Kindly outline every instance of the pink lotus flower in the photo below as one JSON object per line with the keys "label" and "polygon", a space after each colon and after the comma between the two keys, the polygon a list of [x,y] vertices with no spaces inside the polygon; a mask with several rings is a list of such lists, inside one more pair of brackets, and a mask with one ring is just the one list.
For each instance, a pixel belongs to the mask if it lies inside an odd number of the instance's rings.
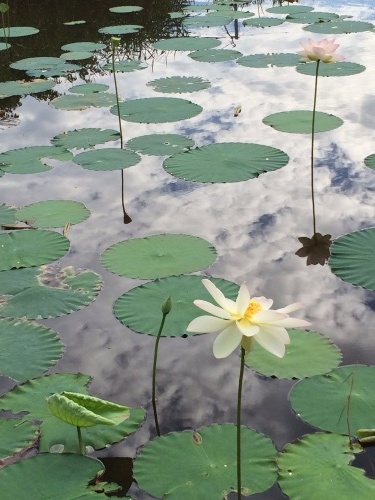
{"label": "pink lotus flower", "polygon": [[335,39],[327,40],[329,39],[317,40],[310,39],[304,42],[300,42],[304,50],[298,52],[304,62],[313,61],[321,61],[324,63],[333,63],[344,60],[346,58],[344,56],[334,53],[340,45],[335,43]]}

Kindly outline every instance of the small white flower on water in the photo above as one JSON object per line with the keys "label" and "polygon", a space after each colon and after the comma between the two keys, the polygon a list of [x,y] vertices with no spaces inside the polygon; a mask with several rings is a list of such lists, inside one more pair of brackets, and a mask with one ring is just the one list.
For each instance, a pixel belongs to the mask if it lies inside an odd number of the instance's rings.
{"label": "small white flower on water", "polygon": [[202,279],[203,284],[216,302],[218,306],[202,300],[195,300],[194,304],[213,316],[206,315],[195,318],[187,327],[187,331],[198,333],[221,332],[214,341],[213,350],[215,358],[225,358],[241,345],[247,351],[251,351],[251,343],[253,339],[269,352],[281,358],[285,355],[285,345],[291,342],[286,328],[294,328],[311,326],[309,322],[300,319],[289,317],[288,313],[303,307],[302,303],[295,303],[278,310],[270,310],[273,301],[264,297],[255,297],[251,298],[247,286],[242,283],[236,301],[226,298],[220,290],[208,279]]}

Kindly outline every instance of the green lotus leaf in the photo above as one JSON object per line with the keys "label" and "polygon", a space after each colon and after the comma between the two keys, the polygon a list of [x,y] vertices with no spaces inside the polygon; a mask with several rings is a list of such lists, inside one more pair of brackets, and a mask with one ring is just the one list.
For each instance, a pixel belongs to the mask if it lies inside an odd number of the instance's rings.
{"label": "green lotus leaf", "polygon": [[227,49],[206,49],[202,50],[195,51],[190,53],[189,56],[193,59],[200,62],[224,62],[237,59],[243,55],[239,51]]}
{"label": "green lotus leaf", "polygon": [[0,42],[0,51],[6,50],[10,48],[12,46],[8,43],[6,43]]}
{"label": "green lotus leaf", "polygon": [[[237,466],[236,461],[236,427],[232,424],[214,424],[195,431],[174,432],[155,439],[145,446],[135,460],[133,472],[139,487],[157,498],[167,497],[173,500],[188,500],[201,498],[216,499],[225,497],[233,490],[236,483]],[[266,490],[274,484],[277,476],[276,461],[276,451],[270,439],[254,430],[243,426],[241,430],[242,454],[242,493],[246,496]]]}
{"label": "green lotus leaf", "polygon": [[284,166],[288,163],[289,159],[288,155],[280,150],[269,146],[247,143],[218,143],[205,146],[174,155],[164,161],[163,166],[165,170],[173,176],[187,180],[198,182],[238,182],[258,177],[262,173],[275,170]]}
{"label": "green lotus leaf", "polygon": [[344,281],[371,290],[375,290],[375,255],[374,251],[375,239],[375,227],[353,232],[340,237],[335,240],[330,248],[331,256],[328,263],[333,273]]}
{"label": "green lotus leaf", "polygon": [[112,245],[103,252],[100,258],[102,265],[110,271],[121,276],[142,279],[152,279],[197,271],[210,266],[215,260],[217,255],[214,247],[204,239],[186,234],[158,234],[147,237],[127,240]]}
{"label": "green lotus leaf", "polygon": [[33,227],[44,228],[50,228],[63,227],[67,224],[77,224],[87,219],[90,215],[90,211],[86,208],[84,204],[76,201],[68,200],[49,200],[31,204],[18,209],[15,214],[16,219],[20,221],[30,222]]}
{"label": "green lotus leaf", "polygon": [[375,482],[364,475],[364,471],[350,465],[356,454],[361,452],[362,448],[357,445],[351,448],[347,437],[334,434],[315,433],[306,435],[294,443],[288,444],[278,458],[279,474],[279,483],[282,490],[291,500],[306,498],[310,500],[320,500],[328,497],[334,492],[334,497],[341,500],[351,500],[356,497],[365,500],[370,500],[374,498],[375,492]]}
{"label": "green lotus leaf", "polygon": [[181,152],[194,146],[194,141],[191,139],[181,135],[175,134],[153,134],[149,135],[136,137],[127,142],[126,146],[130,149],[148,155],[157,155],[164,156],[171,155],[174,153]]}
{"label": "green lotus leaf", "polygon": [[91,149],[96,145],[105,143],[111,141],[116,141],[121,137],[118,131],[111,129],[89,128],[81,128],[81,129],[65,132],[54,137],[51,142],[54,146],[63,147],[69,150],[78,149]]}
{"label": "green lotus leaf", "polygon": [[84,24],[87,22],[84,20],[79,20],[75,21],[65,22],[63,24],[68,26],[75,25]]}
{"label": "green lotus leaf", "polygon": [[[163,278],[150,282],[130,290],[117,299],[114,305],[114,313],[118,320],[136,332],[150,335],[157,336],[159,327],[159,322],[157,318],[161,318],[161,306],[167,297],[171,297],[173,306],[168,316],[161,336],[168,337],[181,337],[198,335],[192,332],[186,332],[187,325],[202,312],[193,302],[197,299],[212,302],[212,298],[205,288],[202,283],[202,276],[190,275],[182,275]],[[236,284],[223,279],[209,278],[227,297],[235,301],[239,288]]]}
{"label": "green lotus leaf", "polygon": [[246,19],[254,16],[255,14],[252,12],[245,11],[239,10],[233,11],[235,10],[229,10],[225,11],[221,10],[220,13],[222,15],[227,15],[233,19]]}
{"label": "green lotus leaf", "polygon": [[89,93],[85,95],[64,95],[53,99],[50,103],[51,106],[57,109],[68,110],[83,110],[92,107],[106,107],[111,106],[116,103],[116,95],[109,93],[100,92],[96,93]]}
{"label": "green lotus leaf", "polygon": [[342,356],[341,351],[326,337],[318,333],[304,330],[294,329],[288,331],[291,342],[287,346],[284,358],[278,358],[264,349],[258,344],[254,342],[253,350],[246,355],[245,361],[246,365],[262,375],[288,379],[295,378],[304,378],[319,374],[323,374],[329,372],[340,364]]}
{"label": "green lotus leaf", "polygon": [[[104,471],[104,466],[99,460],[80,455],[61,455],[41,454],[0,469],[0,487],[2,491],[2,500],[27,499],[42,499],[53,498],[54,500],[93,499],[103,500],[108,499],[106,486],[99,482],[97,478]],[[95,479],[96,486],[88,486],[89,482]],[[112,484],[110,490],[118,490],[118,486]]]}
{"label": "green lotus leaf", "polygon": [[257,18],[245,20],[243,21],[243,25],[246,26],[258,27],[262,28],[276,26],[282,24],[284,21],[284,19],[275,18],[271,17],[257,17]]}
{"label": "green lotus leaf", "polygon": [[76,42],[72,43],[66,44],[61,47],[61,50],[68,51],[80,51],[78,52],[84,51],[95,52],[103,49],[106,48],[106,44],[94,42]]}
{"label": "green lotus leaf", "polygon": [[24,320],[4,318],[0,318],[0,374],[11,378],[18,381],[23,381],[40,375],[52,366],[54,366],[61,357],[64,351],[64,347],[55,331],[42,325]]}
{"label": "green lotus leaf", "polygon": [[35,80],[30,82],[18,81],[12,81],[4,82],[0,83],[0,99],[11,96],[16,95],[25,95],[42,92],[48,90],[49,90],[55,86],[55,82],[50,81],[46,80]]}
{"label": "green lotus leaf", "polygon": [[360,428],[375,428],[375,401],[373,397],[373,389],[375,381],[375,366],[352,365],[338,367],[327,375],[319,375],[299,381],[292,389],[290,393],[290,401],[293,408],[299,417],[318,428],[341,434],[352,435]]}
{"label": "green lotus leaf", "polygon": [[70,243],[68,239],[54,231],[40,230],[28,230],[24,231],[12,231],[4,234],[0,234],[0,271],[14,269],[12,268],[32,267],[47,263],[58,259],[64,255],[68,251]]}
{"label": "green lotus leaf", "polygon": [[6,31],[5,29],[6,34],[4,34],[4,30],[0,29],[0,38],[11,38],[27,36],[35,34],[39,32],[39,29],[38,29],[31,27],[20,26],[14,27],[10,26],[12,27],[6,27]]}
{"label": "green lotus leaf", "polygon": [[109,86],[105,84],[93,83],[87,83],[85,84],[75,85],[75,86],[68,88],[70,93],[86,95],[100,93],[98,92],[103,92],[109,89]]}
{"label": "green lotus leaf", "polygon": [[326,21],[330,21],[333,19],[339,18],[339,15],[334,13],[313,11],[314,12],[299,12],[293,13],[287,16],[285,20],[292,23],[300,23],[304,24],[309,23],[321,23]]}
{"label": "green lotus leaf", "polygon": [[132,151],[118,148],[104,148],[95,150],[83,152],[74,157],[74,162],[86,169],[99,171],[110,170],[121,170],[135,165],[139,163],[141,159],[139,155]]}
{"label": "green lotus leaf", "polygon": [[198,38],[200,37],[175,37],[177,38],[172,38],[161,40],[152,44],[153,47],[159,50],[168,51],[188,51],[208,49],[216,47],[221,44],[220,40],[216,38],[206,37]]}
{"label": "green lotus leaf", "polygon": [[10,68],[21,70],[48,70],[56,66],[61,65],[62,62],[60,58],[56,57],[35,57],[31,58],[28,58],[20,60],[10,64]]}
{"label": "green lotus leaf", "polygon": [[[311,134],[313,112],[308,110],[298,110],[296,111],[281,112],[269,115],[263,119],[263,123],[270,126],[275,129],[283,132],[300,134],[307,133]],[[315,132],[325,132],[339,127],[343,124],[343,120],[333,115],[321,112],[315,112]]]}
{"label": "green lotus leaf", "polygon": [[229,25],[233,20],[233,18],[228,11],[223,16],[221,12],[217,13],[213,12],[202,16],[187,17],[184,21],[184,24],[190,27],[198,28],[211,27],[216,27]]}
{"label": "green lotus leaf", "polygon": [[26,73],[29,77],[36,78],[42,77],[46,78],[51,77],[65,76],[69,73],[78,71],[82,68],[78,65],[70,63],[65,63],[67,62],[61,60],[61,63],[52,67],[51,69],[35,69],[27,70]]}
{"label": "green lotus leaf", "polygon": [[66,52],[62,54],[61,54],[60,58],[65,61],[69,61],[82,60],[88,59],[94,57],[94,56],[93,52],[87,51],[78,51],[72,52],[74,51],[70,52]]}
{"label": "green lotus leaf", "polygon": [[140,6],[116,6],[118,7],[113,7],[109,8],[110,11],[116,13],[125,13],[136,12],[144,9]]}
{"label": "green lotus leaf", "polygon": [[46,399],[48,408],[52,415],[58,418],[64,422],[77,427],[89,427],[99,425],[117,425],[130,417],[129,408],[85,394],[63,391],[64,392],[54,394]]}
{"label": "green lotus leaf", "polygon": [[295,66],[299,63],[301,58],[298,54],[292,53],[272,53],[270,54],[255,54],[241,57],[237,61],[237,63],[243,66],[248,67],[258,68],[277,67],[282,67]]}
{"label": "green lotus leaf", "polygon": [[1,280],[0,289],[3,299],[0,303],[0,315],[13,318],[25,317],[31,319],[55,317],[74,312],[81,309],[91,303],[100,292],[102,284],[100,276],[91,270],[75,270],[71,265],[61,269],[53,264],[34,269],[16,269],[0,273]]}
{"label": "green lotus leaf", "polygon": [[[362,65],[355,63],[348,62],[342,61],[344,62],[340,62],[329,64],[319,64],[319,76],[345,76],[354,75],[365,71],[366,67]],[[316,62],[311,62],[309,63],[305,63],[299,64],[296,68],[297,72],[307,75],[316,76]]]}
{"label": "green lotus leaf", "polygon": [[220,10],[224,8],[227,9],[228,7],[226,6],[214,4],[206,4],[202,3],[202,4],[191,5],[187,5],[183,6],[183,10],[186,12],[208,11],[216,11]]}
{"label": "green lotus leaf", "polygon": [[[30,422],[25,422],[21,425],[19,425],[19,420],[14,418],[0,418],[0,460],[3,460],[12,456],[32,446],[37,441],[39,430],[37,426]],[[1,484],[1,475],[0,477],[0,486]],[[7,487],[4,491],[8,490]]]}
{"label": "green lotus leaf", "polygon": [[169,93],[184,93],[193,92],[205,89],[210,87],[210,82],[199,77],[173,76],[175,77],[171,77],[161,78],[148,82],[147,86],[153,87],[154,90],[158,92]]}
{"label": "green lotus leaf", "polygon": [[3,203],[1,204],[0,205],[0,226],[3,224],[14,224],[16,223],[15,214],[16,209],[4,203]]}
{"label": "green lotus leaf", "polygon": [[275,14],[294,14],[298,12],[308,12],[313,10],[313,7],[300,5],[292,5],[288,4],[290,5],[279,6],[273,7],[266,9],[267,12]]}
{"label": "green lotus leaf", "polygon": [[[122,61],[115,61],[115,71],[118,72],[131,72],[144,69],[148,67],[148,65],[143,61],[124,60]],[[108,71],[112,71],[112,63],[108,63],[103,66],[103,69]]]}
{"label": "green lotus leaf", "polygon": [[324,34],[337,34],[354,33],[374,30],[374,25],[368,22],[354,21],[337,20],[333,20],[328,22],[316,23],[303,27],[305,31]]}
{"label": "green lotus leaf", "polygon": [[168,14],[171,19],[178,19],[186,17],[187,14],[184,12],[170,12]]}
{"label": "green lotus leaf", "polygon": [[364,159],[364,162],[366,166],[370,168],[375,169],[375,153],[373,154],[371,154]]}
{"label": "green lotus leaf", "polygon": [[48,160],[52,159],[62,161],[67,161],[72,158],[72,154],[64,148],[60,148],[52,146],[33,146],[29,147],[11,150],[0,154],[0,166],[3,171],[15,174],[29,174],[43,172],[50,170],[53,167],[49,166]]}
{"label": "green lotus leaf", "polygon": [[100,33],[112,35],[121,35],[135,33],[136,33],[144,27],[140,25],[119,25],[117,26],[109,26],[98,29],[99,33]]}
{"label": "green lotus leaf", "polygon": [[[197,115],[202,111],[202,107],[187,100],[169,97],[155,97],[151,98],[135,99],[120,103],[119,107],[120,111],[120,116],[123,120],[138,123],[161,123],[172,122],[181,120],[191,118]],[[118,115],[118,105],[110,107],[110,112],[115,115]]]}

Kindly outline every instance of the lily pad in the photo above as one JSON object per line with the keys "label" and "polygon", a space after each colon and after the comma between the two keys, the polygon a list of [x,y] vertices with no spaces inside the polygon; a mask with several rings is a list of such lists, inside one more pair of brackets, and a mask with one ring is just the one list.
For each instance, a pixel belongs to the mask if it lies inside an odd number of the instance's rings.
{"label": "lily pad", "polygon": [[196,28],[213,27],[217,27],[229,25],[233,20],[233,18],[227,11],[223,16],[221,12],[213,12],[202,16],[198,16],[190,17],[185,18],[184,23],[187,26]]}
{"label": "lily pad", "polygon": [[164,169],[170,174],[183,179],[198,182],[238,182],[258,177],[260,174],[280,168],[284,166],[288,163],[289,159],[288,155],[280,150],[269,146],[247,143],[220,143],[216,144],[212,144],[177,154],[165,160],[163,164]]}
{"label": "lily pad", "polygon": [[0,51],[6,50],[10,48],[12,46],[8,43],[6,43],[0,42]]}
{"label": "lily pad", "polygon": [[339,15],[334,13],[313,11],[314,12],[299,12],[288,15],[285,20],[292,23],[303,23],[301,24],[310,23],[321,23],[326,21],[330,21],[333,19],[339,18]]}
{"label": "lily pad", "polygon": [[101,50],[107,48],[106,44],[94,42],[76,42],[72,43],[66,44],[61,47],[61,50],[68,51],[74,51],[72,52],[79,51],[86,51],[93,52]]}
{"label": "lily pad", "polygon": [[76,270],[71,266],[61,269],[55,266],[48,265],[35,269],[20,269],[5,271],[0,274],[2,281],[0,285],[0,293],[4,295],[0,303],[0,316],[15,318],[24,317],[31,319],[49,318],[71,313],[81,309],[91,303],[100,292],[102,284],[100,276],[91,270]]}
{"label": "lily pad", "polygon": [[16,223],[15,214],[16,209],[6,204],[2,203],[1,205],[0,203],[0,226],[3,224],[14,224]]}
{"label": "lily pad", "polygon": [[110,170],[121,170],[135,165],[139,163],[141,159],[139,155],[132,151],[118,148],[104,148],[85,152],[84,152],[74,157],[74,162],[86,169],[99,171]]}
{"label": "lily pad", "polygon": [[118,7],[113,7],[109,8],[110,11],[116,13],[125,13],[136,12],[144,9],[140,6],[116,6]]}
{"label": "lily pad", "polygon": [[[169,97],[155,97],[153,98],[147,98],[130,100],[120,103],[120,116],[123,120],[138,123],[161,123],[172,122],[190,118],[196,116],[202,111],[202,107],[187,100]],[[110,108],[110,112],[115,115],[119,115],[117,105]]]}
{"label": "lily pad", "polygon": [[1,154],[0,155],[0,166],[3,171],[14,174],[29,174],[42,172],[50,170],[52,167],[48,165],[48,159],[52,159],[62,161],[66,161],[72,159],[72,154],[64,148],[60,148],[52,146],[30,146],[32,147],[10,150]]}
{"label": "lily pad", "polygon": [[[87,395],[87,385],[91,378],[83,374],[58,373],[33,379],[16,387],[0,398],[0,408],[9,409],[16,413],[23,411],[28,411],[22,418],[21,422],[36,419],[42,421],[41,425],[40,452],[46,452],[56,445],[63,445],[63,453],[79,453],[79,449],[76,428],[54,417],[49,411],[45,399],[52,394],[64,391],[78,392]],[[130,412],[129,418],[120,424],[115,426],[98,425],[94,427],[82,429],[82,438],[85,446],[90,446],[95,449],[100,449],[123,439],[136,430],[145,417],[145,411],[141,408],[129,408]],[[66,489],[63,489],[65,495],[61,499],[66,500]]]}
{"label": "lily pad", "polygon": [[[38,29],[31,27],[22,26],[12,27],[12,26],[6,28],[6,38],[11,38],[27,36],[33,35],[39,32],[39,29]],[[4,31],[0,30],[0,38],[5,38]]]}
{"label": "lily pad", "polygon": [[[345,76],[354,75],[365,71],[366,67],[362,65],[356,63],[348,62],[342,61],[344,62],[340,62],[329,64],[319,64],[319,76]],[[308,63],[303,63],[298,65],[296,69],[299,73],[307,75],[316,76],[316,62],[310,62]]]}
{"label": "lily pad", "polygon": [[33,322],[18,319],[0,318],[0,374],[11,378],[18,381],[23,381],[38,376],[56,364],[63,354],[64,347],[55,331],[51,329]]}
{"label": "lily pad", "polygon": [[306,31],[324,34],[337,34],[352,33],[368,31],[374,31],[374,25],[370,23],[366,22],[356,21],[334,20],[329,22],[319,23],[315,23],[302,28]]}
{"label": "lily pad", "polygon": [[[3,460],[12,456],[32,446],[32,444],[36,442],[39,432],[38,427],[30,422],[25,422],[21,425],[19,425],[19,420],[12,418],[0,418],[0,460]],[[1,483],[1,475],[0,477],[0,485]],[[8,491],[7,487],[4,491]]]}
{"label": "lily pad", "polygon": [[91,93],[91,92],[85,95],[64,95],[53,99],[50,103],[51,106],[57,109],[66,110],[83,110],[92,107],[107,107],[111,106],[116,103],[116,95],[111,93],[101,92]]}
{"label": "lily pad", "polygon": [[299,63],[301,58],[298,54],[292,53],[272,53],[270,54],[255,54],[242,57],[237,60],[237,63],[243,66],[248,67],[258,68],[275,67],[282,67],[295,66]]}
{"label": "lily pad", "polygon": [[[143,61],[124,60],[122,61],[115,61],[115,71],[118,72],[131,72],[144,69],[148,67],[148,65]],[[108,63],[103,66],[104,70],[108,71],[112,71],[112,63]]]}
{"label": "lily pad", "polygon": [[117,26],[109,26],[101,28],[98,30],[100,34],[101,33],[112,35],[122,35],[127,34],[136,33],[141,29],[144,27],[140,25],[119,25]]}
{"label": "lily pad", "polygon": [[291,500],[306,498],[310,500],[319,500],[330,497],[334,491],[334,497],[341,500],[352,500],[357,497],[363,500],[372,500],[375,495],[375,481],[365,476],[364,471],[350,465],[356,454],[364,450],[356,445],[351,449],[347,437],[334,434],[315,433],[307,435],[295,442],[287,445],[278,458],[279,474],[279,483],[282,490]]}
{"label": "lily pad", "polygon": [[90,215],[90,211],[86,208],[84,204],[76,201],[68,200],[49,200],[31,204],[23,207],[17,210],[15,216],[17,220],[27,222],[31,221],[33,227],[44,228],[48,228],[63,227],[67,224],[77,224],[87,219]]}
{"label": "lily pad", "polygon": [[161,40],[152,44],[154,48],[165,51],[189,51],[207,49],[213,48],[218,46],[222,43],[217,38],[205,37],[177,37]]}
{"label": "lily pad", "polygon": [[246,365],[262,375],[288,379],[295,378],[304,378],[326,373],[337,367],[341,361],[342,355],[338,347],[333,344],[328,338],[318,333],[296,329],[288,330],[291,342],[286,347],[285,358],[278,358],[255,343],[253,350],[246,355],[245,361]]}
{"label": "lily pad", "polygon": [[[263,119],[263,123],[270,126],[275,129],[283,132],[300,134],[307,133],[311,134],[312,128],[312,122],[313,112],[308,110],[298,110],[296,111],[281,112],[269,115]],[[315,112],[315,132],[325,132],[339,127],[343,124],[343,120],[333,115],[321,112]]]}
{"label": "lily pad", "polygon": [[300,5],[292,5],[288,4],[290,5],[279,6],[273,7],[266,9],[267,12],[275,14],[293,14],[299,12],[308,12],[313,10],[313,7]]}
{"label": "lily pad", "polygon": [[36,78],[43,76],[45,78],[52,77],[65,76],[69,73],[75,72],[80,70],[81,66],[71,63],[67,63],[61,59],[61,63],[52,67],[51,69],[31,69],[26,71],[26,74],[31,77]]}
{"label": "lily pad", "polygon": [[75,86],[68,88],[70,93],[86,95],[100,93],[98,92],[103,92],[109,89],[109,86],[105,84],[93,83],[87,83],[85,84],[75,85]]}
{"label": "lily pad", "polygon": [[21,70],[48,70],[54,67],[54,66],[61,65],[61,59],[57,57],[34,57],[32,58],[22,59],[10,64],[10,68]]}
{"label": "lily pad", "polygon": [[55,146],[65,148],[69,150],[78,149],[91,149],[96,145],[105,143],[111,141],[116,141],[121,137],[118,131],[111,129],[89,128],[83,128],[81,129],[65,132],[54,137],[50,142]]}
{"label": "lily pad", "polygon": [[243,55],[239,51],[227,49],[206,49],[202,50],[195,51],[190,53],[189,56],[193,59],[200,62],[224,62],[237,59]]}
{"label": "lily pad", "polygon": [[[163,278],[142,285],[130,290],[117,299],[114,306],[114,312],[119,321],[136,332],[150,335],[157,336],[161,318],[161,307],[167,297],[172,297],[172,308],[167,318],[162,333],[162,337],[181,337],[197,335],[196,333],[186,332],[186,328],[190,322],[200,314],[200,310],[192,303],[197,299],[212,301],[212,298],[202,284],[202,276],[190,275],[182,275]],[[239,288],[236,284],[223,279],[209,278],[227,297],[235,301]]]}
{"label": "lily pad", "polygon": [[28,230],[24,231],[17,231],[0,234],[0,271],[16,268],[31,267],[38,266],[58,259],[64,255],[68,251],[70,243],[67,238],[54,231],[40,230]]}
{"label": "lily pad", "polygon": [[133,138],[125,145],[130,149],[144,154],[166,156],[175,153],[181,152],[194,146],[194,142],[193,140],[182,135],[174,134],[152,134]]}
{"label": "lily pad", "polygon": [[246,20],[243,21],[243,25],[246,26],[258,27],[262,28],[276,26],[282,24],[284,21],[284,19],[275,18],[271,17],[259,17],[255,18]]}
{"label": "lily pad", "polygon": [[103,266],[110,271],[121,276],[142,279],[152,279],[196,271],[206,268],[216,260],[216,251],[210,243],[201,238],[184,234],[159,234],[143,238],[131,239],[114,244],[103,252],[100,259]]}
{"label": "lily pad", "polygon": [[186,93],[193,92],[205,89],[210,87],[210,82],[200,77],[175,76],[173,77],[160,78],[149,82],[148,81],[147,86],[153,87],[154,90],[158,92],[169,93]]}
{"label": "lily pad", "polygon": [[373,389],[375,382],[375,366],[353,365],[338,367],[327,375],[319,375],[299,381],[292,389],[290,393],[290,401],[293,408],[300,418],[314,426],[332,432],[355,435],[357,429],[370,428],[375,428],[375,401],[373,397]]}
{"label": "lily pad", "polygon": [[343,280],[352,284],[371,290],[375,290],[375,255],[374,251],[375,239],[375,228],[369,228],[347,234],[336,239],[331,246],[331,256],[328,262],[331,269],[334,274]]}
{"label": "lily pad", "polygon": [[65,61],[85,60],[94,57],[94,53],[93,52],[85,51],[76,51],[74,52],[66,52],[62,54],[61,54],[60,58]]}
{"label": "lily pad", "polygon": [[364,160],[365,165],[370,168],[375,169],[375,153],[366,157]]}
{"label": "lily pad", "polygon": [[[214,424],[195,431],[174,432],[155,439],[147,444],[141,451],[134,463],[134,476],[140,488],[158,498],[167,497],[174,500],[188,500],[202,498],[217,499],[225,497],[233,490],[236,483],[236,427],[232,424]],[[242,493],[246,496],[264,491],[273,485],[277,476],[275,461],[276,451],[270,439],[254,430],[242,426],[241,431],[242,453]]]}
{"label": "lily pad", "polygon": [[77,20],[75,21],[65,22],[62,24],[70,26],[75,25],[84,24],[87,22],[84,20]]}
{"label": "lily pad", "polygon": [[49,90],[55,86],[55,82],[47,80],[34,80],[29,82],[23,81],[9,81],[0,83],[0,99],[11,96],[16,95],[25,95],[42,92],[48,90]]}

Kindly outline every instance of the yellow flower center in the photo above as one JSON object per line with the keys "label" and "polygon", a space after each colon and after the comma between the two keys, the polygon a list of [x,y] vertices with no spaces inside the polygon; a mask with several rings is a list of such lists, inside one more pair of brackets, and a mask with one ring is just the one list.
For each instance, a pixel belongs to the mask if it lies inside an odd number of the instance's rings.
{"label": "yellow flower center", "polygon": [[263,308],[261,304],[256,300],[255,299],[251,299],[247,308],[244,314],[244,316],[250,319],[256,314],[263,310]]}

